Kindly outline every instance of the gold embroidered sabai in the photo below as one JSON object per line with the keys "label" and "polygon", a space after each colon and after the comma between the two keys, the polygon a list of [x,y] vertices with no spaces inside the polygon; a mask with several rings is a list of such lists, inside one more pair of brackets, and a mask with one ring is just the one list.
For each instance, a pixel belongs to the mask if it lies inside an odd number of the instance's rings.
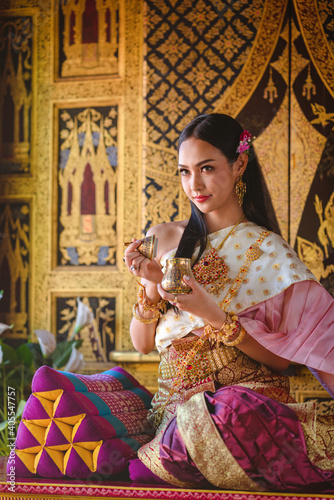
{"label": "gold embroidered sabai", "polygon": [[[167,399],[158,410],[155,419],[155,426],[158,427],[160,425],[165,409],[173,395],[175,391],[187,387],[187,378],[190,383],[192,373],[192,382],[199,382],[199,375],[209,376],[209,373],[201,373],[200,365],[196,364],[195,358],[205,343],[211,337],[212,331],[205,331],[203,335],[195,341],[185,356],[178,357],[178,372],[175,377]],[[263,230],[254,244],[249,247],[245,255],[245,262],[241,267],[237,275],[229,289],[225,297],[218,305],[226,312],[232,298],[236,296],[243,281],[253,261],[257,260],[261,256],[260,246],[264,240],[271,232],[267,230]],[[231,351],[231,355],[230,360],[236,356],[236,351]],[[219,338],[216,338],[217,344],[219,343]],[[225,365],[227,360],[225,356]],[[230,231],[226,238],[230,235]],[[186,374],[189,372],[188,377]]]}

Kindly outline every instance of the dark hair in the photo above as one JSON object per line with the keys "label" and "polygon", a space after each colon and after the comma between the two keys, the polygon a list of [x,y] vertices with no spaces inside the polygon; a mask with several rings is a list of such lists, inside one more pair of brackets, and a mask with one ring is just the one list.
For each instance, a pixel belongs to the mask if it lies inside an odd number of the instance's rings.
{"label": "dark hair", "polygon": [[[233,118],[224,114],[213,114],[207,115],[202,115],[195,118],[185,127],[180,136],[178,146],[178,152],[183,142],[192,137],[207,142],[221,151],[231,165],[237,160],[239,153],[236,152],[240,140],[240,136],[243,131],[242,126]],[[261,170],[252,146],[249,151],[249,159],[247,167],[243,175],[243,180],[246,184],[247,188],[243,203],[243,208],[246,218],[251,221],[272,231],[279,232],[275,223],[271,221],[268,215],[269,200]],[[199,240],[200,244],[200,250],[196,260],[197,262],[205,249],[207,242],[207,230],[203,214],[191,201],[191,215],[181,239],[176,253],[176,257],[186,257],[191,258],[196,244]]]}

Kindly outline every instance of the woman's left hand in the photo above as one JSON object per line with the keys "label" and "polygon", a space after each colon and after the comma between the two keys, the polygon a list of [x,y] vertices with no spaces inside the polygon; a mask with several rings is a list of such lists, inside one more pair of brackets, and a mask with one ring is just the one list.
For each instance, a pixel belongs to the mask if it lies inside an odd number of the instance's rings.
{"label": "woman's left hand", "polygon": [[187,285],[192,288],[192,292],[188,294],[181,294],[175,295],[165,291],[158,283],[158,291],[161,297],[177,307],[182,311],[184,311],[202,318],[209,323],[215,322],[216,318],[225,315],[225,314],[219,307],[212,297],[203,287],[199,285],[193,277],[184,276],[183,279]]}

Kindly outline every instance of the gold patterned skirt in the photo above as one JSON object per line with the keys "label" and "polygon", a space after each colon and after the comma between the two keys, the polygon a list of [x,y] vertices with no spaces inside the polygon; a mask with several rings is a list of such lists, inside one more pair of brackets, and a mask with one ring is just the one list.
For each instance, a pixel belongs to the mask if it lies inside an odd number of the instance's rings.
{"label": "gold patterned skirt", "polygon": [[[193,487],[210,483],[221,488],[254,491],[267,490],[301,492],[334,492],[334,415],[317,417],[315,403],[297,403],[289,394],[289,378],[275,372],[248,357],[236,348],[219,347],[206,342],[196,355],[183,378],[172,391],[184,360],[197,338],[187,337],[175,342],[161,353],[159,389],[153,400],[149,420],[156,429],[156,438],[139,450],[138,457],[154,473],[165,481],[178,486]],[[162,418],[157,426],[157,417],[160,413]]]}

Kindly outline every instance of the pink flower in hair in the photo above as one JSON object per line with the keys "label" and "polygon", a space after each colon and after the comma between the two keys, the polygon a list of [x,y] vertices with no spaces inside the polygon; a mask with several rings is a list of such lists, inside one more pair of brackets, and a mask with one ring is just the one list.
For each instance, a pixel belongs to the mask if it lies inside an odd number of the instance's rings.
{"label": "pink flower in hair", "polygon": [[240,138],[240,140],[239,145],[236,151],[236,152],[240,154],[241,153],[246,152],[246,154],[249,154],[249,149],[251,145],[252,141],[256,138],[247,130],[245,130],[241,133]]}

